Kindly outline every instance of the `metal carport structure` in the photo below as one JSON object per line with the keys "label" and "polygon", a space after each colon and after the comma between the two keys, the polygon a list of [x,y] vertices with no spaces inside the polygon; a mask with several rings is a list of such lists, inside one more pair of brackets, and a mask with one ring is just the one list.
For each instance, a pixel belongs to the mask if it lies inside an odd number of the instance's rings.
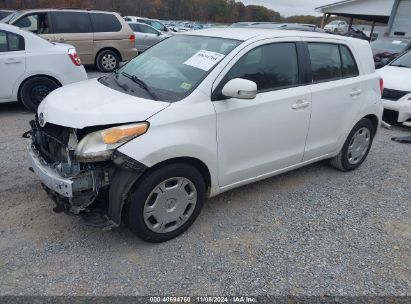
{"label": "metal carport structure", "polygon": [[350,26],[351,28],[354,19],[364,20],[372,22],[371,37],[374,31],[375,25],[377,22],[380,23],[388,24],[391,14],[393,10],[395,0],[345,0],[334,3],[322,6],[315,9],[318,13],[319,12],[323,13],[323,18],[321,26],[324,27],[328,20],[331,15],[335,15],[350,18]]}

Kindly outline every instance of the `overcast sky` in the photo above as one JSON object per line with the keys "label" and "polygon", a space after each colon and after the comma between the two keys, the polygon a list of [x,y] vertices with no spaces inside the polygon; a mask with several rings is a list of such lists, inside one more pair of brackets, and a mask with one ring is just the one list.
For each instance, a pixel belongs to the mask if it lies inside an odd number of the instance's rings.
{"label": "overcast sky", "polygon": [[257,5],[262,5],[274,10],[278,12],[284,16],[299,15],[320,15],[314,11],[315,8],[323,5],[337,2],[337,0],[239,0],[246,5],[254,4]]}

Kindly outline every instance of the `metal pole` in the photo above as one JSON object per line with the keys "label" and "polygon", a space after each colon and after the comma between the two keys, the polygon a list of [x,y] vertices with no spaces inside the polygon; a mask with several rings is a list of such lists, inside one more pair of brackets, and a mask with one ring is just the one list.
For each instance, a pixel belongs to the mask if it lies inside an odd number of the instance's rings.
{"label": "metal pole", "polygon": [[374,21],[373,21],[371,30],[370,35],[370,43],[372,40],[372,38],[375,27],[376,22]]}

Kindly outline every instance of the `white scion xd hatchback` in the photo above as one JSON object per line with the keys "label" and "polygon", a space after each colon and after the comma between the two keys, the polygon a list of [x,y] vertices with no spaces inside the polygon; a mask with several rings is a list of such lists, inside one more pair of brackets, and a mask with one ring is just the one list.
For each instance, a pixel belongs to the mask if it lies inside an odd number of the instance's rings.
{"label": "white scion xd hatchback", "polygon": [[182,233],[194,222],[202,207],[205,199],[231,189],[324,159],[331,159],[331,164],[340,170],[347,171],[357,168],[366,158],[379,125],[382,113],[381,94],[382,82],[376,73],[369,44],[362,40],[316,33],[252,29],[238,29],[230,28],[197,31],[174,36],[158,44],[132,60],[115,73],[55,90],[40,104],[36,118],[25,136],[30,138],[29,154],[33,171],[38,175],[45,189],[57,203],[56,211],[64,210],[83,215],[83,219],[90,225],[107,228],[117,227],[123,221],[139,236],[148,241],[159,242],[168,240]]}

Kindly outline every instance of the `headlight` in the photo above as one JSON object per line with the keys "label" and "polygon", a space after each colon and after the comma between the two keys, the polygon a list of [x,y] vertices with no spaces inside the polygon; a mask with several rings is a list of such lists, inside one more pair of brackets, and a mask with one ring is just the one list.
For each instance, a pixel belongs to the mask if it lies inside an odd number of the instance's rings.
{"label": "headlight", "polygon": [[80,162],[103,161],[110,158],[114,150],[124,143],[147,132],[149,125],[146,121],[141,123],[138,123],[120,126],[107,129],[91,133],[85,136],[79,143],[75,151],[77,158]]}

